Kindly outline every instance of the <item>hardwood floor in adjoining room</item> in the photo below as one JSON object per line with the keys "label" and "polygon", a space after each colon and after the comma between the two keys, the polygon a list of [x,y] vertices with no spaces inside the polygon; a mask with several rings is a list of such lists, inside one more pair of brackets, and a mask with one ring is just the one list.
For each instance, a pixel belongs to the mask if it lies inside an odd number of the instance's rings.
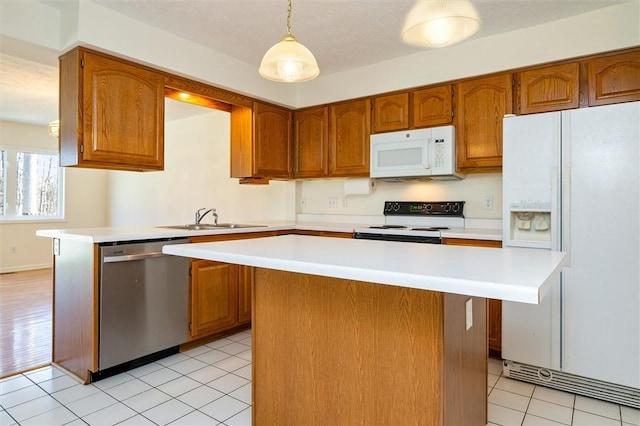
{"label": "hardwood floor in adjoining room", "polygon": [[12,375],[51,363],[52,337],[52,299],[53,295],[52,268],[20,272],[0,274],[0,378]]}

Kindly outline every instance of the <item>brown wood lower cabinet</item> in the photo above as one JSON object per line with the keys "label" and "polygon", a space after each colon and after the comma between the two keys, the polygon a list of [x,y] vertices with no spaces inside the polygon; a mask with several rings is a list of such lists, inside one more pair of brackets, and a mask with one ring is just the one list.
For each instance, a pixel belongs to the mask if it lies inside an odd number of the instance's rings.
{"label": "brown wood lower cabinet", "polygon": [[[189,341],[196,340],[220,333],[251,322],[251,288],[253,280],[253,267],[203,260],[191,259],[190,278],[189,322]],[[275,236],[280,235],[279,231],[212,235],[191,237],[190,242],[195,243],[234,240]]]}
{"label": "brown wood lower cabinet", "polygon": [[[491,354],[499,356],[501,352],[501,328],[502,301],[495,299],[487,299],[488,306],[487,315],[488,325],[487,323],[488,337],[488,348]],[[456,238],[443,238],[443,244],[468,246],[501,248],[503,242],[492,240],[458,239]]]}
{"label": "brown wood lower cabinet", "polygon": [[211,261],[191,259],[191,284],[189,336],[190,340],[196,339],[228,329],[238,325],[238,315],[239,301],[238,297],[239,287],[239,265]]}
{"label": "brown wood lower cabinet", "polygon": [[252,267],[240,265],[239,268],[238,301],[238,324],[245,324],[251,322],[251,287],[253,282],[254,272],[254,268]]}

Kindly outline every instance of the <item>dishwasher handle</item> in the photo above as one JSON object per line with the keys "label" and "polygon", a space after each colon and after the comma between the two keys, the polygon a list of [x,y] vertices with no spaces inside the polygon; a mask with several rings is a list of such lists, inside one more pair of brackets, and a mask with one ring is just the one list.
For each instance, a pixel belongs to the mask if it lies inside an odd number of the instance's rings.
{"label": "dishwasher handle", "polygon": [[128,255],[114,256],[103,256],[103,262],[106,263],[124,262],[142,260],[152,258],[156,258],[161,257],[166,255],[160,251],[161,252],[149,252],[145,253]]}

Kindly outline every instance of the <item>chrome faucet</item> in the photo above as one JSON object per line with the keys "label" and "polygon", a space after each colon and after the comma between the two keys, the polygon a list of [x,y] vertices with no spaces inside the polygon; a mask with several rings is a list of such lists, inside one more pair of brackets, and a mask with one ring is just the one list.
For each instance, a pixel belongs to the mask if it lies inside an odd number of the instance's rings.
{"label": "chrome faucet", "polygon": [[[211,212],[214,220],[214,225],[217,225],[218,220],[218,216],[215,208],[212,208],[208,210],[207,211],[205,206],[205,208],[198,209],[195,213],[195,224],[200,224],[202,219],[209,213]],[[204,210],[205,210],[206,210],[204,213],[199,213]]]}

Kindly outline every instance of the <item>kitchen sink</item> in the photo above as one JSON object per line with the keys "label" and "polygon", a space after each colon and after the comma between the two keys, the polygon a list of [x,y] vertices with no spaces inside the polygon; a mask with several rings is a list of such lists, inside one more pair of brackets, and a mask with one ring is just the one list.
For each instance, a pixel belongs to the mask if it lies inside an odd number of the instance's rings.
{"label": "kitchen sink", "polygon": [[178,229],[189,230],[199,230],[222,229],[249,228],[259,227],[263,227],[266,225],[235,224],[237,223],[220,223],[216,224],[188,224],[184,225],[164,226],[159,226],[162,228]]}

